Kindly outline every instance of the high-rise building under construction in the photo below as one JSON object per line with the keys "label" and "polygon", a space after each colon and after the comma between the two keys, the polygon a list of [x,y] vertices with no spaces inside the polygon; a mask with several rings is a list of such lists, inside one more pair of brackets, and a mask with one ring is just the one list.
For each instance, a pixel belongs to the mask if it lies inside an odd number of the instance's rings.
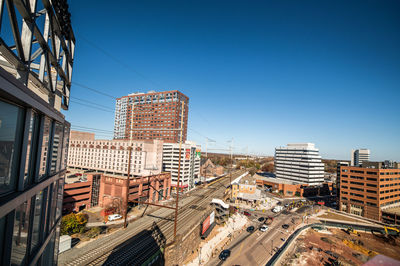
{"label": "high-rise building under construction", "polygon": [[114,139],[135,140],[152,140],[156,139],[171,143],[175,143],[179,142],[180,137],[181,119],[182,107],[184,108],[183,113],[183,129],[182,142],[186,141],[187,135],[188,108],[189,98],[177,90],[160,92],[150,91],[146,93],[134,93],[116,99],[114,130]]}

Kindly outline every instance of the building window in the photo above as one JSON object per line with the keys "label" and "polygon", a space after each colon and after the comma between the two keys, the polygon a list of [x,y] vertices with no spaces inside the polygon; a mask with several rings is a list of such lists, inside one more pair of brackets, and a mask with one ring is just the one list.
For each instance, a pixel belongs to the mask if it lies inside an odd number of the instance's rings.
{"label": "building window", "polygon": [[31,184],[34,176],[35,160],[36,149],[37,145],[37,141],[39,126],[39,118],[38,114],[32,111],[29,120],[28,142],[27,145],[26,158],[24,176],[24,187],[26,187],[30,184]]}
{"label": "building window", "polygon": [[19,164],[18,162],[21,143],[23,131],[24,113],[23,109],[13,105],[0,101],[0,195],[8,193],[15,189],[17,182],[17,176]]}
{"label": "building window", "polygon": [[47,161],[49,149],[50,136],[51,128],[51,121],[48,117],[44,117],[43,126],[43,133],[41,147],[40,159],[39,174],[39,180],[44,178],[46,175],[47,165]]}
{"label": "building window", "polygon": [[39,246],[40,242],[41,225],[42,221],[42,213],[43,199],[44,191],[40,191],[33,197],[34,199],[33,203],[34,201],[33,208],[34,206],[33,217],[32,233],[31,238],[31,254],[34,253]]}
{"label": "building window", "polygon": [[24,265],[27,257],[26,252],[27,254],[27,244],[29,225],[30,201],[21,204],[15,211],[15,215],[13,235],[12,244],[11,261],[11,265]]}
{"label": "building window", "polygon": [[51,175],[60,170],[61,160],[62,145],[63,137],[63,125],[59,123],[55,122],[54,126],[55,126],[54,130],[54,134],[52,143],[51,162],[50,169],[50,173]]}

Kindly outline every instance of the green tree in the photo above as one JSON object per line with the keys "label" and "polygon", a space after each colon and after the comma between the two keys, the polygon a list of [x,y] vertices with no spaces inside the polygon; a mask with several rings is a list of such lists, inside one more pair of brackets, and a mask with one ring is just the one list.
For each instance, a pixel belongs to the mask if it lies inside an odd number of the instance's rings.
{"label": "green tree", "polygon": [[71,235],[77,233],[81,233],[84,229],[88,219],[87,215],[81,213],[77,214],[71,213],[70,214],[63,216],[61,222],[61,234],[64,235],[66,234]]}

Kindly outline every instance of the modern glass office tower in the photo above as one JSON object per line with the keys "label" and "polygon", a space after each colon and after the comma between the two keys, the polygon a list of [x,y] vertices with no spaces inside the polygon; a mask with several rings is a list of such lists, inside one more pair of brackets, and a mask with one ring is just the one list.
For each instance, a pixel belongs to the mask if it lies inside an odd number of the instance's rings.
{"label": "modern glass office tower", "polygon": [[297,143],[293,144],[288,144],[287,147],[280,147],[275,149],[275,161],[276,177],[300,183],[301,184],[317,185],[324,182],[324,165],[321,161],[321,157],[318,150],[313,143]]}
{"label": "modern glass office tower", "polygon": [[68,110],[75,40],[69,18],[68,8],[66,1],[30,0],[0,1],[0,30],[0,185],[0,265],[52,265],[57,263],[58,245],[59,238],[64,179],[66,166],[70,124],[65,120],[64,115],[60,112],[61,108]]}

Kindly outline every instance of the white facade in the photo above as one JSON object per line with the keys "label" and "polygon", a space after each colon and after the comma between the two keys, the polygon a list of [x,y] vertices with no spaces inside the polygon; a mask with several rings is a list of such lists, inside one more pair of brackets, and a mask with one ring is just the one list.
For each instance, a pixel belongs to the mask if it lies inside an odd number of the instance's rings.
{"label": "white facade", "polygon": [[368,149],[358,149],[356,150],[352,150],[351,155],[351,166],[359,166],[361,165],[363,161],[369,161],[370,157],[370,150]]}
{"label": "white facade", "polygon": [[125,137],[126,124],[127,116],[127,110],[129,98],[125,97],[116,100],[115,112],[114,129],[114,139],[124,139]]}
{"label": "white facade", "polygon": [[130,174],[137,176],[144,176],[161,173],[162,169],[162,147],[163,142],[159,140],[149,141],[144,142],[140,141],[105,140],[91,140],[71,139],[70,142],[68,152],[68,167],[92,170],[94,170],[111,174],[127,174],[128,168],[129,151],[128,148],[129,146],[133,147],[131,161],[131,169]]}
{"label": "white facade", "polygon": [[313,143],[297,143],[293,144],[288,144],[287,147],[280,147],[275,149],[275,161],[276,177],[279,178],[304,184],[317,185],[324,182],[324,165],[321,160],[321,157],[318,150]]}
{"label": "white facade", "polygon": [[[184,190],[188,190],[194,187],[195,183],[200,177],[200,164],[201,154],[200,145],[196,145],[194,142],[187,141],[182,144],[181,153],[180,183],[180,186],[184,188]],[[171,173],[171,185],[176,188],[177,185],[178,174],[179,154],[179,143],[163,143],[163,171]]]}

